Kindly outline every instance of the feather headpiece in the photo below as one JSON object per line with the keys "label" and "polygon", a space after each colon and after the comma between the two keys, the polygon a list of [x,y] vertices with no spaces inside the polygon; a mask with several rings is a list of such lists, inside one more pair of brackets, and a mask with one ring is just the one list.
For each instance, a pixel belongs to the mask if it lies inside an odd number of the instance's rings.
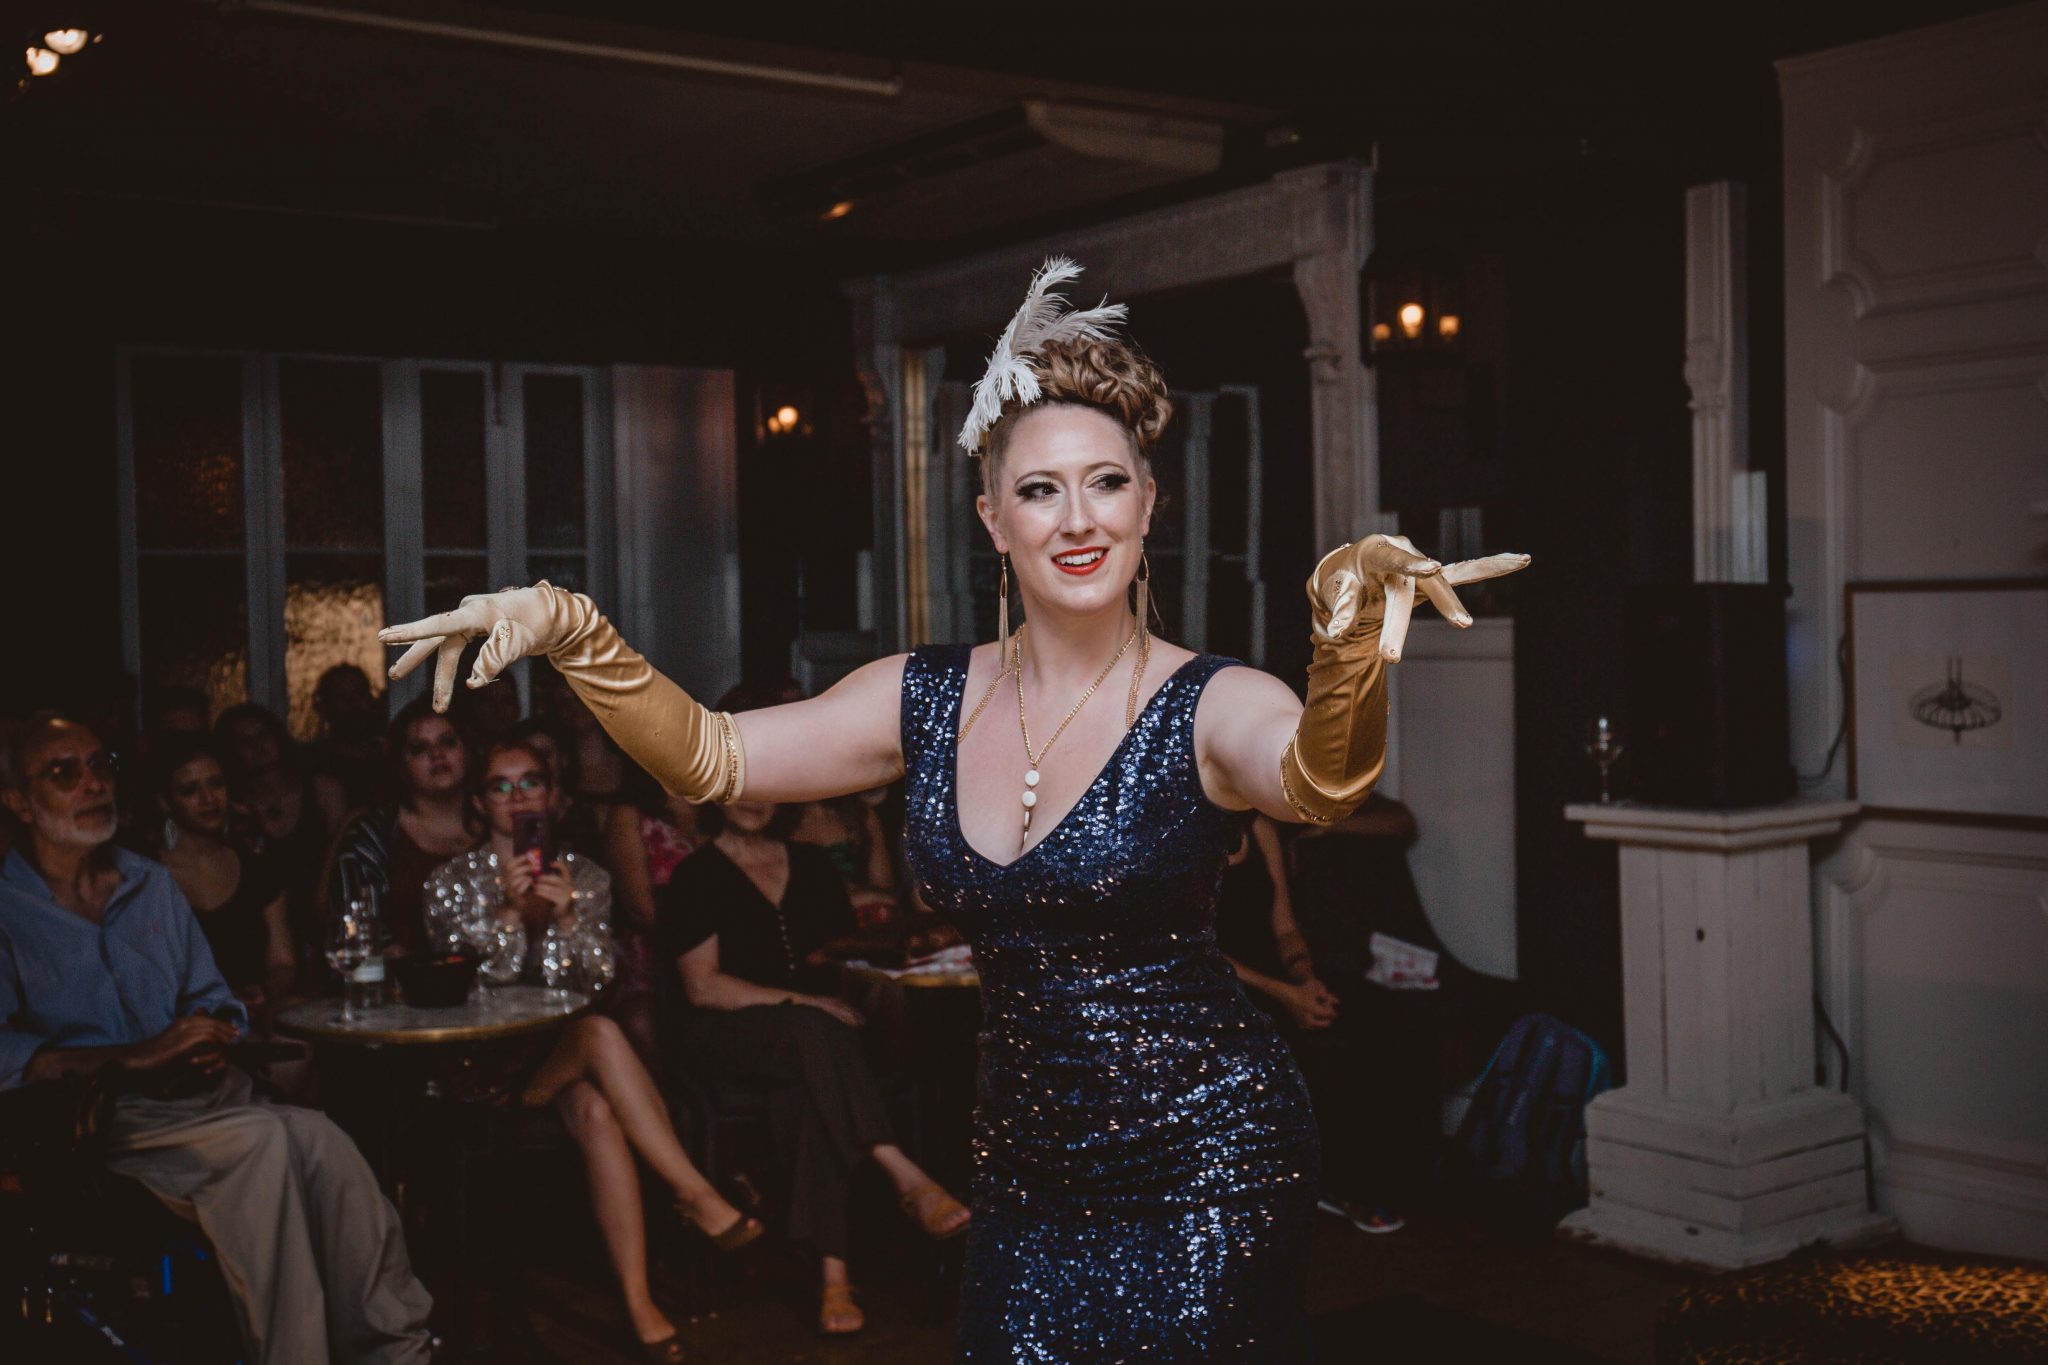
{"label": "feather headpiece", "polygon": [[970,453],[979,453],[983,437],[1001,415],[1004,405],[1014,398],[1028,404],[1040,398],[1041,386],[1032,361],[1047,342],[1077,339],[1111,340],[1109,328],[1125,319],[1126,305],[1105,303],[1090,309],[1069,312],[1065,296],[1051,292],[1052,287],[1078,277],[1083,269],[1069,258],[1057,256],[1048,258],[1034,276],[1026,298],[1001,335],[991,355],[985,373],[975,387],[973,404],[958,441]]}

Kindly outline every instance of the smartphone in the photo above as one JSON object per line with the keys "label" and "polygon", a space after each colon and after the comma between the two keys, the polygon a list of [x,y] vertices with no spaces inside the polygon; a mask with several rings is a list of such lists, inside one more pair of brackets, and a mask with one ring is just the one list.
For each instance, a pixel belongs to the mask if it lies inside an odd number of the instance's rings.
{"label": "smartphone", "polygon": [[535,876],[539,876],[555,861],[556,855],[550,824],[546,813],[541,811],[518,812],[514,816],[513,842],[515,855],[527,858]]}

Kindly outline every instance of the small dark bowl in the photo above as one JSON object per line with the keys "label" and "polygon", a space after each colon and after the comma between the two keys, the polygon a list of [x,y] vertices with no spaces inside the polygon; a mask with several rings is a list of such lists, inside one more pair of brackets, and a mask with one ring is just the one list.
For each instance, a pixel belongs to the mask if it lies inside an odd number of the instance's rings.
{"label": "small dark bowl", "polygon": [[475,981],[479,959],[471,954],[442,954],[427,956],[409,955],[395,961],[398,982],[406,1004],[421,1008],[449,1008],[464,1004]]}

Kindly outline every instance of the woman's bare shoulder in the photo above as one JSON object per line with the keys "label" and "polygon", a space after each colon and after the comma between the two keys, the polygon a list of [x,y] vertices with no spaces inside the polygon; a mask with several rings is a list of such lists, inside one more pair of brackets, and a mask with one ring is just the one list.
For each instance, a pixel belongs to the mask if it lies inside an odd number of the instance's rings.
{"label": "woman's bare shoulder", "polygon": [[1292,704],[1299,707],[1299,696],[1285,683],[1269,672],[1249,665],[1234,662],[1230,665],[1217,670],[1204,693],[1203,708],[1231,709],[1250,704],[1263,706]]}

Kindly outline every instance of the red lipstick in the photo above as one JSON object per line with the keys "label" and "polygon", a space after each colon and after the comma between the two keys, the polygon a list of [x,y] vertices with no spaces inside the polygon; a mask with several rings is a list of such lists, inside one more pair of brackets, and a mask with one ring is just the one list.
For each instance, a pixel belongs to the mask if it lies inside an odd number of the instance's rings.
{"label": "red lipstick", "polygon": [[1057,557],[1053,561],[1056,568],[1065,573],[1075,576],[1085,576],[1096,571],[1107,562],[1108,547],[1088,546],[1060,552],[1061,556],[1088,553],[1099,553],[1100,557],[1084,565],[1072,566],[1060,562]]}

